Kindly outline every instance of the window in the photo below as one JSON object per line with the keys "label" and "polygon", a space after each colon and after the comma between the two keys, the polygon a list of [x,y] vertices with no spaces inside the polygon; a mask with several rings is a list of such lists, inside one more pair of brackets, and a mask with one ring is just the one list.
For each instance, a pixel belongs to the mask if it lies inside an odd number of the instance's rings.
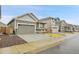
{"label": "window", "polygon": [[44,24],[40,24],[40,28],[44,28]]}
{"label": "window", "polygon": [[57,27],[52,27],[55,29],[57,29]]}

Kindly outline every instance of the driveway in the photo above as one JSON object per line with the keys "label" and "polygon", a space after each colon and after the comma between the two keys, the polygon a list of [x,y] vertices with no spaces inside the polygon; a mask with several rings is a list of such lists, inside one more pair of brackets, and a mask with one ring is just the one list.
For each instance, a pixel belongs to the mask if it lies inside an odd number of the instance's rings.
{"label": "driveway", "polygon": [[19,37],[15,35],[0,35],[0,48],[8,47],[21,44],[26,43],[28,43],[26,41]]}
{"label": "driveway", "polygon": [[51,38],[47,35],[43,34],[27,34],[25,35],[17,35],[20,37],[25,40],[25,41],[30,42],[41,40],[49,39]]}

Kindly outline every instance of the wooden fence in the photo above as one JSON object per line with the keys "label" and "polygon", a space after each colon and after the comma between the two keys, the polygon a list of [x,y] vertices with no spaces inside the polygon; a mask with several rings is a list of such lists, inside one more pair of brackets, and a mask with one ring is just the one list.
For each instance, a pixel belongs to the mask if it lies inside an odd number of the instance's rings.
{"label": "wooden fence", "polygon": [[12,34],[13,33],[13,29],[10,27],[0,27],[0,33],[5,34]]}

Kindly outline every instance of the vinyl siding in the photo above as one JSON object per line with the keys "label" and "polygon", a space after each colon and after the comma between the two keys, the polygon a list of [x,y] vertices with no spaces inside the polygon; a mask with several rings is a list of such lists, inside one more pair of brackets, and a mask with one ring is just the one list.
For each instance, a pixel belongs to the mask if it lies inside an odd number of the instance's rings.
{"label": "vinyl siding", "polygon": [[33,18],[32,18],[27,15],[24,16],[19,18],[17,18],[17,20],[21,20],[26,21],[34,22]]}

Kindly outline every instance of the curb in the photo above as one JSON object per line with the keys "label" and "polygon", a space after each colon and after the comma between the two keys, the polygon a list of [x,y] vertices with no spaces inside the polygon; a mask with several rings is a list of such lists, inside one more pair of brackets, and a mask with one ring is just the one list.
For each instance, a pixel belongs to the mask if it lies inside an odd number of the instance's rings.
{"label": "curb", "polygon": [[42,47],[37,48],[28,52],[23,53],[25,54],[35,54],[48,49],[55,46],[59,45],[60,43],[64,41],[64,39],[59,40],[54,42],[51,42],[51,43]]}

